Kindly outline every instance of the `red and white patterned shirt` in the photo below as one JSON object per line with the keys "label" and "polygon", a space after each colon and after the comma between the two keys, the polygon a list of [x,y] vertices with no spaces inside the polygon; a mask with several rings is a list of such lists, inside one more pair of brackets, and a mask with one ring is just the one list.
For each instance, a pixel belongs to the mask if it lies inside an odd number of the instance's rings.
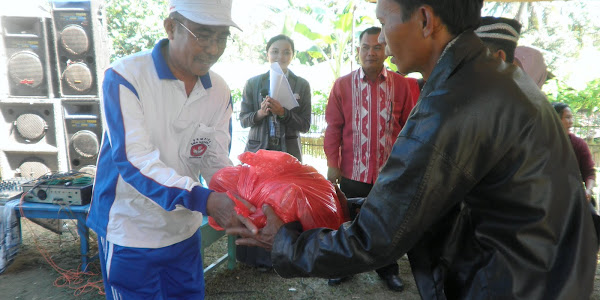
{"label": "red and white patterned shirt", "polygon": [[329,97],[325,116],[327,123],[324,141],[324,150],[327,158],[328,166],[341,169],[342,176],[353,180],[368,183],[374,183],[381,168],[388,158],[395,141],[417,100],[413,95],[418,95],[418,85],[415,80],[387,70],[384,67],[375,82],[369,81],[361,68],[336,80]]}

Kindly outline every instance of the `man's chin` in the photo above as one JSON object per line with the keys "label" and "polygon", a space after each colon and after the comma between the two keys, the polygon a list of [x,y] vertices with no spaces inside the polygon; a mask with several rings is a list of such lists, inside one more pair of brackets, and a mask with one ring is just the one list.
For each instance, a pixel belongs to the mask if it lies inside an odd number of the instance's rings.
{"label": "man's chin", "polygon": [[397,69],[399,73],[404,74],[404,75],[416,72],[419,72],[415,66],[403,64],[401,61],[398,61],[398,64],[396,64]]}
{"label": "man's chin", "polygon": [[203,76],[207,74],[212,66],[212,63],[211,65],[207,65],[203,64],[202,66],[195,67],[194,70],[194,74],[198,76]]}

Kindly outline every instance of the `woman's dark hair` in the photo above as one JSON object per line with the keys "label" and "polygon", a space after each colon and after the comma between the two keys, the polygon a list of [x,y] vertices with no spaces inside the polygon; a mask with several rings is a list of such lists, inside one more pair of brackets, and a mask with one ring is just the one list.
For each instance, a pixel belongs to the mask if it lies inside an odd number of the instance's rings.
{"label": "woman's dark hair", "polygon": [[467,30],[471,29],[473,30],[479,27],[481,20],[481,11],[483,4],[483,0],[404,0],[393,0],[396,2],[403,8],[403,20],[408,20],[419,6],[426,5],[431,6],[434,12],[442,21],[446,26],[451,34],[457,35]]}
{"label": "woman's dark hair", "polygon": [[290,43],[292,50],[293,54],[295,52],[294,43],[292,39],[285,35],[281,34],[273,37],[267,42],[266,49],[267,53],[269,50],[269,49],[273,43],[280,40],[284,40]]}
{"label": "woman's dark hair", "polygon": [[562,115],[565,109],[570,107],[566,103],[558,102],[553,102],[552,105],[560,117],[562,118]]}

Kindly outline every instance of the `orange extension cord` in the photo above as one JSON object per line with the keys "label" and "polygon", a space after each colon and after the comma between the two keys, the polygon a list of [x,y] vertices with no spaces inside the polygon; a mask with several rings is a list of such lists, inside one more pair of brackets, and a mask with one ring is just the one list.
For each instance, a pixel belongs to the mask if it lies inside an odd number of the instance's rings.
{"label": "orange extension cord", "polygon": [[[99,295],[105,295],[104,288],[102,281],[103,280],[91,281],[89,277],[86,282],[84,282],[86,277],[97,276],[100,272],[95,264],[96,272],[87,271],[87,272],[78,271],[82,268],[80,264],[76,270],[66,270],[60,267],[51,259],[51,255],[42,247],[38,244],[38,238],[28,221],[27,223],[27,227],[34,237],[34,242],[38,251],[53,269],[61,275],[54,282],[54,286],[59,287],[67,287],[74,290],[74,295],[77,296],[90,292],[97,289]],[[24,202],[25,193],[23,193],[20,200],[20,204]],[[26,217],[21,207],[20,209],[21,217]],[[88,270],[90,266],[88,263]]]}

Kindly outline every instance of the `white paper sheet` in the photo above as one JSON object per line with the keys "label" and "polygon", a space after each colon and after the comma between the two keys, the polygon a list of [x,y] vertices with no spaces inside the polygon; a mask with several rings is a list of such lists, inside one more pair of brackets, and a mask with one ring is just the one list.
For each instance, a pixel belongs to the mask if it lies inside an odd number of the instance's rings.
{"label": "white paper sheet", "polygon": [[269,96],[274,99],[280,102],[282,106],[289,110],[299,105],[292,91],[286,76],[284,74],[278,62],[276,62],[271,65],[270,74],[270,85]]}

